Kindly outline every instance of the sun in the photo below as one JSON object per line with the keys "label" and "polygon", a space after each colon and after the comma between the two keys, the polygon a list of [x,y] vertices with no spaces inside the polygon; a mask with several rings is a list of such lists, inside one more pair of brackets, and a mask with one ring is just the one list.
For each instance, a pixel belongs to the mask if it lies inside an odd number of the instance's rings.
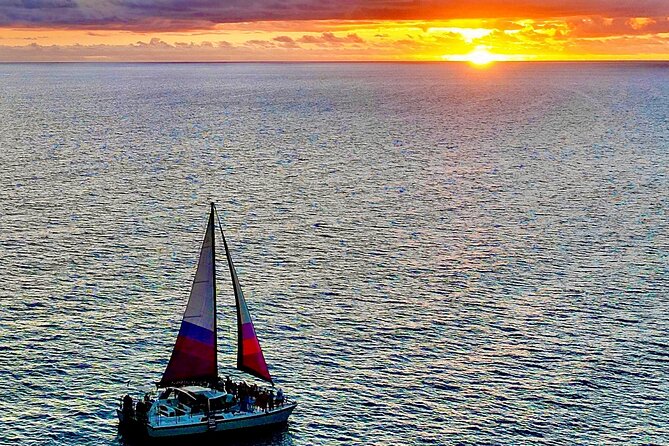
{"label": "sun", "polygon": [[494,62],[513,60],[524,60],[523,57],[498,54],[492,53],[488,51],[488,47],[484,45],[478,45],[470,52],[466,54],[452,55],[445,55],[441,56],[442,60],[452,61],[467,62],[474,66],[482,68],[487,66]]}
{"label": "sun", "polygon": [[479,66],[484,66],[489,64],[495,61],[500,60],[497,56],[489,52],[486,48],[482,46],[479,46],[474,50],[462,58],[474,65]]}

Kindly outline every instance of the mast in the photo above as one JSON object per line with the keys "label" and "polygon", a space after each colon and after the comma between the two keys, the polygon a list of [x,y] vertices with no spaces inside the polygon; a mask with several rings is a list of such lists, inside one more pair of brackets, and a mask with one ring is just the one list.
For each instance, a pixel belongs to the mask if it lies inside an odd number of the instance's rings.
{"label": "mast", "polygon": [[212,386],[217,384],[218,379],[217,364],[218,366],[217,357],[217,338],[218,334],[217,327],[217,301],[216,280],[215,239],[214,220],[215,206],[213,200],[210,204],[211,209],[210,212],[209,224],[212,226],[207,228],[208,232],[211,231],[211,243],[212,269],[213,303],[213,313],[214,322],[213,320],[214,336],[214,362],[216,365],[216,376]]}

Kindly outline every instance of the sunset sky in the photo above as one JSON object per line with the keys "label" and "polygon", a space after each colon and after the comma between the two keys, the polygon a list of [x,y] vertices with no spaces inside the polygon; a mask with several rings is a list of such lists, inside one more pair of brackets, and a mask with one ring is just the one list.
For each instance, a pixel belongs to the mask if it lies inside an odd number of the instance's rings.
{"label": "sunset sky", "polygon": [[0,0],[0,61],[292,61],[383,60],[424,61],[459,60],[625,60],[633,59],[669,60],[669,0],[469,0],[442,1],[380,0],[100,0]]}

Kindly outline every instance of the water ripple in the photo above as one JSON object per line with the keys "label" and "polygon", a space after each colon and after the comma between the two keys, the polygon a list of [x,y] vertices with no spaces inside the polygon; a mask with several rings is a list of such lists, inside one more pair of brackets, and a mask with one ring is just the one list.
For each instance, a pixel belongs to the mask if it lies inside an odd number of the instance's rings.
{"label": "water ripple", "polygon": [[[669,346],[669,229],[665,212],[669,207],[669,72],[666,64],[573,65],[565,64],[501,64],[483,72],[455,65],[243,65],[79,65],[1,65],[0,114],[0,376],[7,385],[0,406],[1,444],[67,445],[118,444],[114,408],[127,387],[148,388],[165,368],[190,286],[209,201],[217,201],[264,351],[277,382],[301,402],[287,430],[262,438],[233,444],[281,445],[666,444]],[[220,266],[219,333],[223,374],[234,362],[234,306],[224,267]]]}

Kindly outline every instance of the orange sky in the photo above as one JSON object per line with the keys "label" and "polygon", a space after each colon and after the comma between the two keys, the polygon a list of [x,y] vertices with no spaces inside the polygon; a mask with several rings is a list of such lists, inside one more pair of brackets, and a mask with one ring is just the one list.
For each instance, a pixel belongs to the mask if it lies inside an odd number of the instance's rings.
{"label": "orange sky", "polygon": [[[196,10],[178,0],[134,0],[133,8],[107,10],[109,3],[90,0],[33,0],[44,5],[43,15],[29,8],[0,14],[0,61],[275,61],[398,60],[415,61],[470,60],[479,56],[492,60],[669,60],[669,1],[637,0],[637,9],[629,2],[607,2],[626,6],[607,9],[604,0],[578,1],[513,2],[513,9],[496,0],[461,2],[426,2],[432,9],[426,9],[423,2],[376,1],[343,3],[349,6],[328,8],[327,3],[311,0],[316,12],[300,9],[289,1],[285,17],[276,20],[275,10],[258,8],[252,10],[228,7],[207,6],[208,0],[202,0],[201,8]],[[136,13],[137,4],[147,5],[146,12]],[[423,4],[413,9],[404,7],[408,4]]]}

